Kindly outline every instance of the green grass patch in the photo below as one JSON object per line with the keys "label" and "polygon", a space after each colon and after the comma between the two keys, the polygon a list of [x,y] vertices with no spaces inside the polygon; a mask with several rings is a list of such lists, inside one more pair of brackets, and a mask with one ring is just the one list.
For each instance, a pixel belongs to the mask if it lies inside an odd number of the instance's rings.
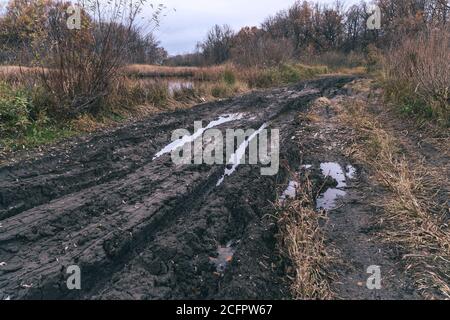
{"label": "green grass patch", "polygon": [[235,85],[237,80],[236,76],[232,70],[228,69],[226,69],[223,74],[223,80],[226,84],[230,86],[234,86]]}
{"label": "green grass patch", "polygon": [[310,79],[316,76],[330,72],[326,66],[308,66],[301,64],[282,64],[281,66],[275,67],[260,70],[254,77],[248,80],[250,87],[263,88],[267,88],[275,86],[295,83],[304,80]]}
{"label": "green grass patch", "polygon": [[79,133],[69,127],[62,127],[55,125],[45,125],[31,124],[20,136],[8,136],[0,138],[0,149],[3,149],[5,151],[16,151],[22,149],[26,149],[57,142],[63,139],[71,137]]}
{"label": "green grass patch", "polygon": [[75,131],[65,124],[49,119],[46,115],[46,110],[45,105],[48,101],[43,89],[35,87],[29,90],[25,87],[15,87],[4,82],[0,82],[0,149],[3,151],[13,151],[37,146],[52,143],[64,138],[75,135]]}
{"label": "green grass patch", "polygon": [[444,101],[439,101],[430,96],[426,99],[417,93],[415,89],[408,83],[404,83],[400,81],[387,80],[381,83],[384,90],[386,100],[394,105],[399,112],[408,116],[421,120],[433,121],[444,127],[450,127],[450,105]]}

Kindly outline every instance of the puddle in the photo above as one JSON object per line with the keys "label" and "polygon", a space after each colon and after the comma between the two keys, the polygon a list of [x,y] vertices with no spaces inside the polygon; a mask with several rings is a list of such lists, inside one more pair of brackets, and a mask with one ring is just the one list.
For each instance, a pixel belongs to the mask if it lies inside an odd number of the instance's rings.
{"label": "puddle", "polygon": [[177,149],[183,147],[187,143],[191,143],[198,138],[202,136],[205,131],[226,123],[238,120],[240,120],[244,117],[244,113],[235,113],[237,114],[232,114],[220,116],[218,119],[211,122],[204,128],[200,129],[192,135],[188,135],[184,137],[174,141],[166,146],[160,151],[156,154],[152,160],[154,160]]}
{"label": "puddle", "polygon": [[346,191],[338,189],[332,188],[330,188],[323,194],[317,199],[317,208],[318,210],[322,209],[329,210],[336,208],[336,202],[339,197],[343,197],[347,194]]}
{"label": "puddle", "polygon": [[331,162],[327,162],[329,163],[322,163],[320,166],[322,173],[325,177],[330,177],[335,180],[338,182],[337,188],[344,188],[347,186],[346,181],[346,176],[340,164]]}
{"label": "puddle", "polygon": [[219,246],[217,250],[218,257],[214,258],[210,257],[210,261],[215,264],[217,273],[224,273],[228,264],[231,263],[231,262],[236,251],[236,250],[233,246],[235,242],[231,241],[225,246]]}
{"label": "puddle", "polygon": [[255,138],[267,127],[267,123],[264,123],[264,124],[238,147],[233,155],[232,154],[228,162],[228,164],[232,165],[231,169],[227,167],[224,174],[219,180],[216,186],[220,186],[223,182],[225,178],[225,177],[230,176],[235,172],[237,168],[241,163],[241,161],[245,155],[247,149],[251,141]]}
{"label": "puddle", "polygon": [[297,193],[297,189],[299,188],[299,183],[295,181],[290,181],[288,186],[281,196],[279,200],[282,205],[287,199],[293,199],[295,198]]}
{"label": "puddle", "polygon": [[[297,194],[297,189],[298,189],[300,185],[297,181],[293,180],[291,180],[288,185],[286,189],[282,194],[279,199],[280,204],[284,204],[286,200],[291,199],[295,199],[295,198]],[[313,166],[313,165],[306,164],[308,165],[304,165],[300,166],[300,170],[309,170],[314,167]],[[294,174],[298,176],[301,173],[298,173],[300,172]]]}
{"label": "puddle", "polygon": [[168,85],[168,89],[170,96],[173,96],[175,92],[181,91],[185,89],[193,89],[194,87],[194,83],[190,81],[169,81],[167,85]]}
{"label": "puddle", "polygon": [[353,179],[356,173],[356,169],[352,165],[347,166],[345,172],[344,171],[340,164],[331,162],[326,163],[322,163],[320,167],[323,175],[326,177],[330,177],[335,180],[336,180],[338,184],[336,188],[332,188],[328,189],[325,193],[321,194],[317,200],[317,209],[321,209],[330,210],[336,208],[336,203],[338,198],[343,197],[348,193],[344,190],[347,186],[347,179]]}
{"label": "puddle", "polygon": [[352,167],[354,166],[348,165],[346,168],[346,177],[349,179],[354,179],[356,172],[356,168]]}

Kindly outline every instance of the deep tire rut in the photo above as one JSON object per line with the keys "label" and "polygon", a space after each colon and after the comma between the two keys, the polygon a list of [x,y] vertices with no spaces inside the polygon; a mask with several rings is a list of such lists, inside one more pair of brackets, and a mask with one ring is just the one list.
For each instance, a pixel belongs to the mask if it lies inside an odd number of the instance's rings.
{"label": "deep tire rut", "polygon": [[[216,184],[224,170],[223,166],[175,166],[167,155],[152,161],[153,156],[169,142],[172,130],[180,128],[192,129],[194,120],[212,121],[222,114],[245,113],[244,119],[222,125],[219,129],[256,128],[269,120],[272,128],[280,128],[282,160],[295,166],[300,163],[289,140],[293,131],[292,115],[305,110],[311,101],[323,95],[333,95],[354,78],[337,76],[301,83],[292,87],[256,92],[241,97],[197,106],[190,110],[162,115],[112,131],[74,140],[71,144],[46,155],[0,168],[0,262],[6,262],[0,269],[0,298],[23,299],[128,299],[285,298],[289,297],[275,250],[276,226],[270,216],[278,185],[287,181],[284,169],[275,177],[261,177],[259,166],[242,166],[218,188]],[[212,262],[218,247],[234,240],[236,251],[232,262],[223,273],[217,273]],[[75,264],[82,268],[82,291],[69,291],[66,286],[66,267]]]}

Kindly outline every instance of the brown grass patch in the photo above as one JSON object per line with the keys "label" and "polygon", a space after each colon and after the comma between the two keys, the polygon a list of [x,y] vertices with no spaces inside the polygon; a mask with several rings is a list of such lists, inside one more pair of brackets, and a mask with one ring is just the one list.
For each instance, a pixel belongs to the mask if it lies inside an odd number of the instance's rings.
{"label": "brown grass patch", "polygon": [[432,29],[416,34],[411,38],[406,38],[397,46],[388,52],[384,60],[386,97],[394,102],[404,111],[416,116],[435,119],[439,124],[450,127],[450,28],[441,27]]}
{"label": "brown grass patch", "polygon": [[320,225],[326,220],[325,212],[316,212],[314,209],[314,201],[311,182],[307,179],[301,183],[297,191],[297,195],[296,199],[287,201],[282,205],[278,204],[279,248],[283,255],[291,262],[291,266],[287,269],[288,276],[291,281],[291,292],[294,299],[304,300],[307,299],[332,299],[334,295],[330,287],[330,276],[327,271],[333,259],[326,250],[325,238]]}
{"label": "brown grass patch", "polygon": [[341,117],[344,122],[356,130],[355,144],[348,150],[348,155],[372,170],[372,175],[376,182],[387,188],[390,194],[380,201],[380,205],[384,210],[385,214],[381,225],[383,230],[381,234],[382,240],[394,245],[401,249],[406,271],[410,273],[415,281],[417,287],[425,299],[445,298],[450,299],[450,232],[445,204],[439,203],[435,198],[439,185],[448,184],[448,177],[441,177],[412,156],[408,159],[399,149],[399,143],[393,135],[384,129],[381,122],[373,114],[369,114],[365,108],[367,101],[352,101],[345,105],[345,110]]}
{"label": "brown grass patch", "polygon": [[38,68],[34,68],[21,66],[16,66],[10,65],[12,66],[0,66],[0,81],[4,81],[13,84],[21,85],[26,84],[36,84],[39,79],[39,75],[42,71],[47,72],[46,68],[43,70]]}
{"label": "brown grass patch", "polygon": [[223,65],[219,66],[203,67],[175,67],[165,66],[145,65],[133,64],[135,65],[130,65],[124,68],[125,74],[129,76],[147,78],[190,78],[195,80],[206,81],[212,81],[220,79],[227,66]]}

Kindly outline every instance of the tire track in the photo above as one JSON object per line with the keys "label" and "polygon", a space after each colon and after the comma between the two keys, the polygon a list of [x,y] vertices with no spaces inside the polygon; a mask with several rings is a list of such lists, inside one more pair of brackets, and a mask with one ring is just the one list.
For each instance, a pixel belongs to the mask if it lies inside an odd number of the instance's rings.
{"label": "tire track", "polygon": [[[256,128],[266,120],[283,129],[284,152],[288,151],[291,119],[290,112],[305,109],[310,101],[323,94],[333,94],[342,85],[352,80],[352,77],[328,77],[316,81],[304,82],[292,87],[258,92],[228,100],[199,106],[189,111],[166,114],[110,132],[99,134],[84,142],[77,141],[73,147],[38,159],[0,168],[0,176],[3,180],[0,186],[0,260],[7,265],[0,268],[0,297],[41,299],[82,298],[102,299],[107,297],[142,299],[174,298],[251,297],[263,292],[268,298],[282,292],[282,286],[272,270],[258,270],[248,264],[255,254],[271,254],[273,222],[260,220],[271,210],[268,201],[275,196],[274,190],[283,172],[277,177],[259,177],[259,167],[243,166],[218,189],[215,184],[223,173],[223,166],[191,166],[175,167],[167,155],[155,161],[150,160],[170,139],[171,131],[176,128],[192,128],[194,120],[205,119],[211,121],[225,113],[243,112],[252,117],[218,127],[223,130],[230,128]],[[248,263],[232,266],[223,277],[215,277],[210,259],[217,246],[233,238],[241,240],[236,256]],[[66,266],[77,264],[83,269],[83,290],[79,292],[68,291],[65,286]],[[250,240],[253,236],[263,238],[267,245],[258,250]],[[258,286],[245,288],[252,281],[250,272],[259,272]]]}

